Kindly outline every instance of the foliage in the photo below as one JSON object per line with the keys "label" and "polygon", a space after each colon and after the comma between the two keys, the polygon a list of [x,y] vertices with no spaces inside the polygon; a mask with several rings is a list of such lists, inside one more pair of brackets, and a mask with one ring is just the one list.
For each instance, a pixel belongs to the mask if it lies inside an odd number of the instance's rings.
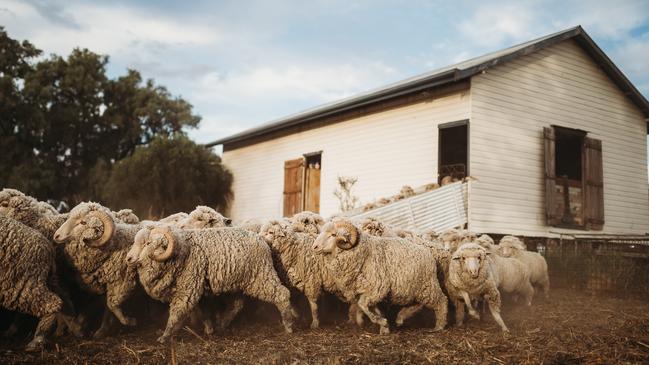
{"label": "foliage", "polygon": [[350,211],[356,207],[358,202],[358,198],[352,194],[352,189],[354,185],[359,179],[356,177],[350,177],[338,176],[338,186],[335,190],[333,194],[337,197],[339,201],[339,205],[341,212]]}
{"label": "foliage", "polygon": [[113,79],[108,78],[105,69],[109,57],[96,54],[86,49],[76,49],[66,58],[55,55],[45,58],[36,58],[42,53],[27,41],[21,42],[12,40],[0,26],[0,150],[0,187],[10,186],[21,190],[40,199],[50,198],[67,200],[72,203],[97,198],[94,184],[101,169],[105,175],[114,163],[132,154],[137,146],[145,145],[157,136],[168,136],[182,132],[185,127],[196,127],[201,118],[193,114],[191,105],[183,99],[174,97],[162,86],[156,86],[152,80],[143,81],[138,71],[129,70],[126,75]]}
{"label": "foliage", "polygon": [[[221,163],[221,158],[209,150],[193,142],[183,135],[175,135],[168,137],[157,137],[147,146],[138,147],[133,155],[122,160],[115,164],[102,192],[104,199],[114,208],[130,207],[139,217],[158,218],[180,211],[190,211],[198,205],[208,205],[223,211],[226,207],[228,200],[232,195],[231,191],[232,175]],[[99,167],[96,172],[101,173],[103,168]]]}

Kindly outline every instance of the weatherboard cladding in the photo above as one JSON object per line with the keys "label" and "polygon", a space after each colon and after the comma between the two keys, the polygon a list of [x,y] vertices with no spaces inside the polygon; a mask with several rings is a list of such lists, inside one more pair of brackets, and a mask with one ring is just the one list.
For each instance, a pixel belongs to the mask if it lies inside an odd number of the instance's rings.
{"label": "weatherboard cladding", "polygon": [[554,233],[584,233],[584,231],[553,228],[545,225],[545,201],[542,127],[557,125],[587,131],[589,137],[602,140],[603,151],[605,224],[601,234],[644,234],[649,232],[649,202],[647,178],[647,133],[644,115],[575,41],[569,40],[489,70],[484,74],[473,76],[471,84],[471,174],[479,180],[471,184],[469,218],[471,229],[480,232],[524,234],[530,236],[550,236]]}

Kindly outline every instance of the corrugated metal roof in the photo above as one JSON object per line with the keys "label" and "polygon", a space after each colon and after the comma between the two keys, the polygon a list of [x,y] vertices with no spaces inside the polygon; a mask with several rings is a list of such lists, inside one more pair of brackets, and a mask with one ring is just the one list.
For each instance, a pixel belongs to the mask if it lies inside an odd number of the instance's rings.
{"label": "corrugated metal roof", "polygon": [[478,57],[444,67],[373,90],[313,108],[275,120],[254,128],[217,140],[206,145],[210,147],[215,145],[239,142],[264,135],[293,126],[309,122],[335,114],[418,91],[459,81],[466,79],[486,69],[566,40],[574,38],[611,78],[640,109],[649,117],[649,102],[635,87],[594,42],[579,25],[565,30]]}
{"label": "corrugated metal roof", "polygon": [[355,218],[374,217],[392,226],[417,232],[432,229],[439,232],[446,229],[460,227],[467,223],[467,183],[456,182],[434,190],[405,199],[362,213],[350,215]]}

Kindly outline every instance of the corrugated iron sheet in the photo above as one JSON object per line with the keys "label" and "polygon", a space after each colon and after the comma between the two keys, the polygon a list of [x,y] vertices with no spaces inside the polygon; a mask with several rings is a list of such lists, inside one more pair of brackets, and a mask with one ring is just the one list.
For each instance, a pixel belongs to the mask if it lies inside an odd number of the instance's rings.
{"label": "corrugated iron sheet", "polygon": [[352,215],[352,217],[375,217],[395,227],[416,231],[421,231],[431,229],[438,231],[462,226],[467,223],[467,183],[457,182],[443,187],[399,201],[368,211]]}

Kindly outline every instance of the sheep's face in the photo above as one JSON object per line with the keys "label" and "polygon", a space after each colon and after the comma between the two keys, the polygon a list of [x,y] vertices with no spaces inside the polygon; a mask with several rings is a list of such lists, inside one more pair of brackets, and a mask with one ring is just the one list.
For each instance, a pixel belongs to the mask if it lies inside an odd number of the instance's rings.
{"label": "sheep's face", "polygon": [[139,218],[129,209],[122,209],[115,214],[116,218],[123,223],[128,224],[135,224],[139,223]]}
{"label": "sheep's face", "polygon": [[128,265],[135,265],[140,263],[141,259],[140,255],[148,241],[150,233],[150,228],[144,228],[137,232],[135,237],[134,242],[128,252],[126,257],[126,261]]}
{"label": "sheep's face", "polygon": [[383,237],[387,232],[387,228],[385,224],[375,219],[370,218],[363,221],[360,226],[362,231],[370,235],[379,237]]}
{"label": "sheep's face", "polygon": [[499,250],[500,254],[504,257],[508,257],[517,256],[520,251],[525,251],[525,247],[523,243],[517,238],[512,236],[506,236],[501,239],[499,246]]}
{"label": "sheep's face", "polygon": [[292,230],[287,224],[283,224],[278,221],[270,221],[262,226],[260,233],[261,236],[268,245],[276,249],[279,249],[283,247],[283,243],[286,242],[289,234]]}
{"label": "sheep's face", "polygon": [[0,191],[0,214],[7,216],[11,216],[9,215],[11,208],[11,206],[17,204],[15,203],[22,199],[15,199],[21,197],[25,197],[25,195],[19,191],[9,188],[5,188]]}
{"label": "sheep's face", "polygon": [[85,244],[96,247],[103,246],[112,236],[114,232],[114,217],[108,213],[106,209],[95,203],[82,203],[71,211],[69,217],[54,234],[54,240],[58,243],[62,243],[73,238]]}
{"label": "sheep's face", "polygon": [[359,233],[355,226],[354,226],[349,222],[341,220],[336,220],[338,221],[328,223],[324,225],[321,232],[313,243],[312,248],[315,252],[324,254],[329,253],[333,253],[339,250],[349,250],[359,243]]}
{"label": "sheep's face", "polygon": [[460,247],[457,252],[453,256],[453,260],[458,261],[463,271],[469,273],[472,278],[477,278],[480,274],[481,270],[484,266],[484,262],[486,258],[487,252],[481,247],[478,244],[466,244]]}
{"label": "sheep's face", "polygon": [[190,213],[188,217],[179,221],[178,227],[182,229],[195,229],[212,228],[229,227],[232,223],[230,219],[223,216],[214,209],[207,207],[199,207]]}
{"label": "sheep's face", "polygon": [[167,238],[163,235],[154,231],[152,231],[144,242],[143,246],[141,250],[138,258],[138,262],[142,262],[146,258],[153,258],[162,255],[166,250],[169,244]]}

